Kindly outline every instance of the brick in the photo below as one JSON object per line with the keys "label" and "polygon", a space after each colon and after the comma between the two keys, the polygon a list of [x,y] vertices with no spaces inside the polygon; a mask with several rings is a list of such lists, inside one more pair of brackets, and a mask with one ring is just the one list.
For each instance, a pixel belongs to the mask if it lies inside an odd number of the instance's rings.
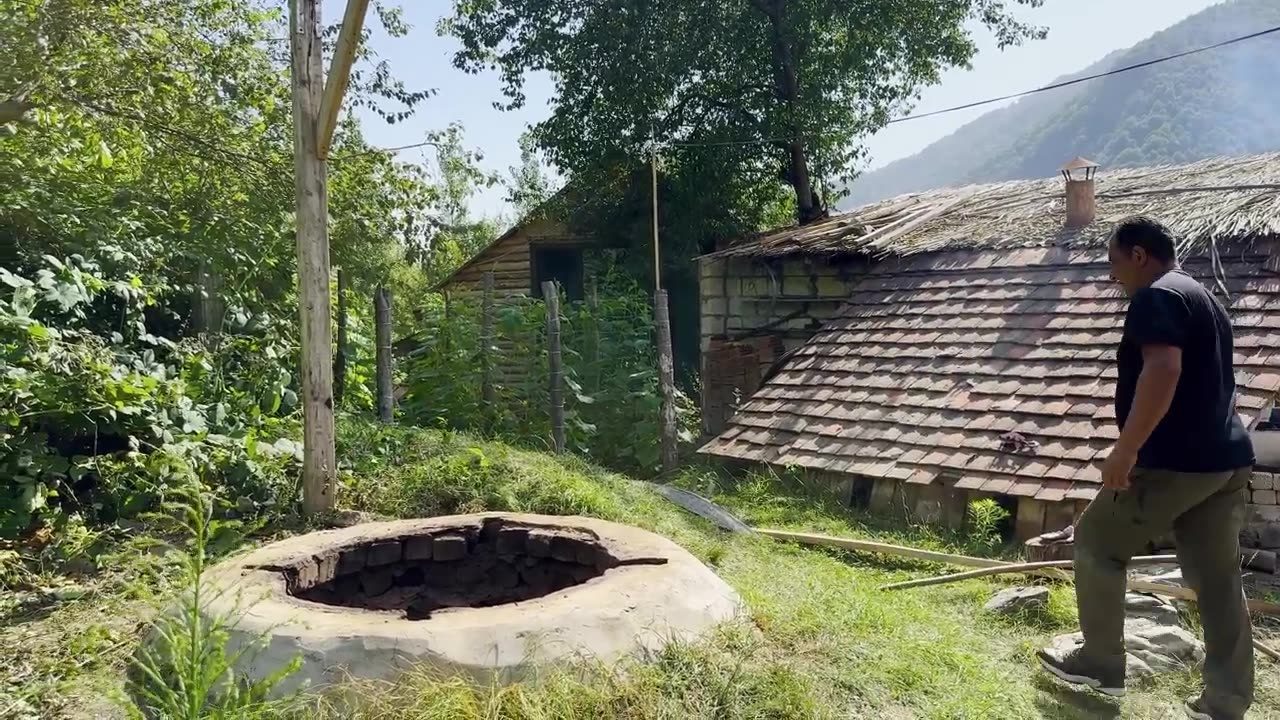
{"label": "brick", "polygon": [[1269,505],[1273,506],[1277,504],[1277,493],[1273,490],[1254,490],[1252,494],[1252,502],[1256,505]]}
{"label": "brick", "polygon": [[367,548],[362,546],[341,550],[336,573],[339,575],[345,575],[360,571],[365,567],[367,558]]}
{"label": "brick", "polygon": [[529,533],[526,544],[526,553],[530,556],[536,558],[543,558],[550,557],[552,536],[546,533],[534,531]]}
{"label": "brick", "polygon": [[701,305],[701,311],[704,316],[709,315],[724,315],[728,309],[728,302],[725,298],[719,297],[702,298]]}
{"label": "brick", "polygon": [[402,550],[401,543],[397,541],[386,541],[372,544],[368,549],[366,565],[370,567],[374,567],[392,564],[400,561],[402,556]]}
{"label": "brick", "polygon": [[404,546],[404,560],[424,560],[431,559],[434,542],[434,538],[430,536],[411,538],[405,541]]}
{"label": "brick", "polygon": [[1251,489],[1255,490],[1276,490],[1275,477],[1274,473],[1260,472],[1254,472],[1250,484]]}
{"label": "brick", "polygon": [[459,535],[442,535],[434,538],[432,552],[434,560],[444,562],[463,559],[467,554],[467,543],[466,538]]}
{"label": "brick", "polygon": [[496,541],[496,552],[501,555],[511,555],[524,554],[529,534],[528,528],[503,528],[498,534]]}

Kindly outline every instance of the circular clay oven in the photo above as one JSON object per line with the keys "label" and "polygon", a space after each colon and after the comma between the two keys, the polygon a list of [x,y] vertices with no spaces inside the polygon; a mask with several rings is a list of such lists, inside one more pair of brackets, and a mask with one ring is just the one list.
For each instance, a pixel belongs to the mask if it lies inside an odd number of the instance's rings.
{"label": "circular clay oven", "polygon": [[211,571],[212,597],[207,613],[230,619],[235,626],[232,647],[265,639],[262,649],[244,655],[239,671],[254,679],[265,677],[300,655],[303,666],[282,689],[330,684],[347,677],[388,679],[411,667],[426,665],[449,674],[464,673],[479,682],[510,682],[536,667],[578,657],[609,661],[658,649],[671,640],[691,640],[736,614],[741,604],[733,590],[686,551],[666,539],[643,530],[589,518],[507,514],[480,514],[366,524],[285,539],[218,565]]}

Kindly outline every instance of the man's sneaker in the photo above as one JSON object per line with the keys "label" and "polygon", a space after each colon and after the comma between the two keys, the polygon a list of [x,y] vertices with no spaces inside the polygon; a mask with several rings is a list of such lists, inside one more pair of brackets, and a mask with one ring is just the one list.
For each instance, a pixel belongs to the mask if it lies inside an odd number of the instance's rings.
{"label": "man's sneaker", "polygon": [[1184,711],[1187,717],[1191,720],[1214,720],[1213,716],[1205,709],[1202,701],[1198,698],[1192,698],[1184,702]]}
{"label": "man's sneaker", "polygon": [[1123,697],[1125,693],[1123,667],[1118,671],[1107,672],[1095,667],[1091,667],[1081,656],[1079,649],[1061,650],[1053,647],[1038,651],[1037,656],[1042,666],[1049,672],[1067,683],[1085,686],[1111,697]]}

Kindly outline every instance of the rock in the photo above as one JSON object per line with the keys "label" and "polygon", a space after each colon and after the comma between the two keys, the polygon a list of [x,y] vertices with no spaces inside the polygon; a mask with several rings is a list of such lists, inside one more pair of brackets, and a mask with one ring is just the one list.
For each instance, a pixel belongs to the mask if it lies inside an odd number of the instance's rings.
{"label": "rock", "polygon": [[1135,593],[1127,593],[1125,603],[1126,620],[1143,619],[1160,624],[1176,626],[1180,621],[1180,616],[1176,606],[1161,598],[1154,596]]}
{"label": "rock", "polygon": [[985,611],[1006,615],[1012,615],[1024,612],[1033,612],[1043,610],[1047,605],[1050,594],[1049,589],[1044,587],[1012,587],[1000,591],[988,601],[984,607]]}
{"label": "rock", "polygon": [[1184,587],[1186,584],[1183,578],[1181,569],[1176,569],[1155,575],[1145,579],[1150,582],[1172,586],[1180,587]]}
{"label": "rock", "polygon": [[1277,553],[1273,551],[1247,548],[1242,548],[1242,562],[1244,567],[1254,570],[1275,574],[1277,570]]}
{"label": "rock", "polygon": [[[1150,678],[1156,675],[1182,671],[1195,668],[1203,662],[1204,652],[1202,643],[1186,630],[1178,626],[1162,625],[1143,619],[1125,622],[1126,669],[1127,679],[1140,680]],[[1067,650],[1083,645],[1083,636],[1079,632],[1056,637],[1051,644],[1053,648]]]}

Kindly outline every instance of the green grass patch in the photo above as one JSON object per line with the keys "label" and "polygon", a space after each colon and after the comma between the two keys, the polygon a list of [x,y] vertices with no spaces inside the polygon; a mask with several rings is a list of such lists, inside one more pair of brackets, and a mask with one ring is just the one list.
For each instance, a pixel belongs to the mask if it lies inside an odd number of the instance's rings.
{"label": "green grass patch", "polygon": [[[1121,704],[1075,693],[1043,677],[1033,664],[1033,651],[1056,634],[1075,629],[1073,589],[1055,585],[1045,613],[997,619],[982,612],[984,601],[1015,578],[991,578],[891,592],[878,589],[885,584],[945,571],[943,567],[858,553],[794,546],[758,537],[730,535],[670,504],[644,483],[600,470],[574,458],[559,458],[456,435],[346,423],[342,426],[343,504],[390,517],[491,510],[590,515],[640,526],[672,538],[714,569],[743,595],[749,616],[702,643],[674,646],[647,662],[627,662],[611,668],[588,664],[550,672],[507,688],[480,688],[420,671],[392,684],[356,683],[339,694],[308,699],[302,709],[280,715],[313,718],[449,718],[483,720],[846,718],[887,719],[1176,718],[1181,697],[1195,690],[1196,677],[1189,674],[1135,687]],[[734,484],[710,472],[691,471],[679,481],[731,509],[749,523],[972,553],[968,538],[927,528],[894,525],[808,497],[785,479],[762,474]],[[78,668],[85,656],[130,638],[128,629],[102,630],[102,645],[76,649],[71,639],[109,621],[93,612],[130,612],[115,585],[27,618],[9,616],[0,630],[0,648],[33,633],[59,652],[33,674],[45,685],[32,706],[76,716],[92,688],[112,685],[120,667],[118,649]],[[1260,657],[1254,718],[1280,720],[1280,671]]]}

